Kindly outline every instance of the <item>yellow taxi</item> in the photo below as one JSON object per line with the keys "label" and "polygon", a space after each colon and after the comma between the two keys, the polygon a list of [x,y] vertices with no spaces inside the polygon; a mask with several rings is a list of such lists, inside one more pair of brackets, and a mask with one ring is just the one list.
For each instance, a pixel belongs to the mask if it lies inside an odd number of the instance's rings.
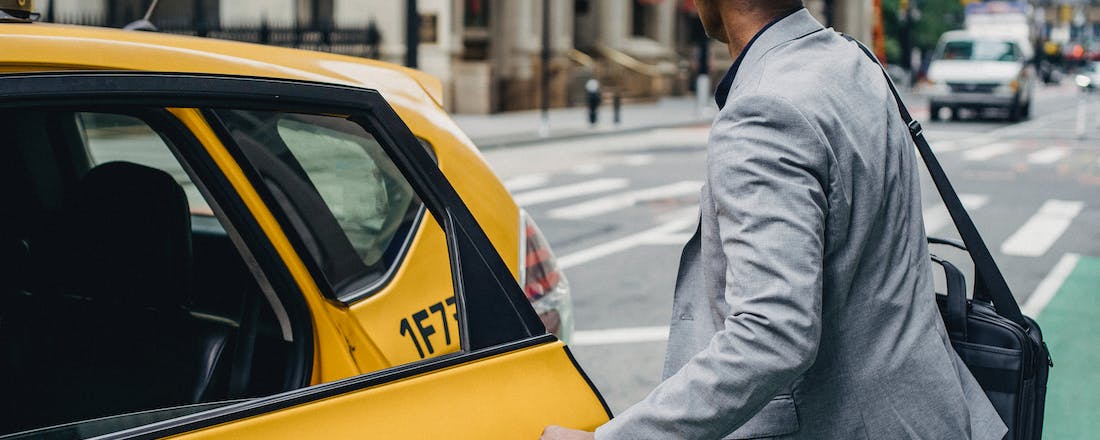
{"label": "yellow taxi", "polygon": [[518,207],[471,143],[442,109],[440,83],[424,73],[360,58],[199,38],[34,22],[30,0],[0,0],[0,337],[0,438],[471,438],[535,438],[548,423],[592,429],[611,417],[606,405],[562,342],[570,327],[568,288],[540,231]]}

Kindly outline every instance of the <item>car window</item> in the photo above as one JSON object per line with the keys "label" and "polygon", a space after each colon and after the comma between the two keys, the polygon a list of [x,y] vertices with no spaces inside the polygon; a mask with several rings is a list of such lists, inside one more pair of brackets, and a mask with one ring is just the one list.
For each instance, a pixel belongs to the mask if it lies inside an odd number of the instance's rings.
{"label": "car window", "polygon": [[32,182],[63,188],[66,199],[59,208],[46,210],[40,200],[30,200],[20,209],[39,221],[15,225],[8,232],[19,238],[25,272],[17,282],[7,280],[0,301],[0,385],[0,435],[39,429],[29,437],[80,438],[195,412],[246,396],[270,395],[298,387],[286,378],[313,359],[298,354],[305,343],[292,341],[285,305],[275,299],[272,271],[260,271],[257,254],[247,251],[245,240],[223,212],[210,209],[216,193],[225,194],[210,173],[188,174],[199,168],[182,163],[183,154],[197,155],[202,146],[183,132],[165,108],[95,106],[96,111],[74,111],[72,107],[23,109],[0,116],[20,127],[19,154],[8,159],[12,172],[30,177],[13,183],[15,192],[41,199]]}
{"label": "car window", "polygon": [[968,40],[958,40],[945,42],[940,59],[951,60],[990,61],[1017,61],[1020,57],[1015,43],[1002,41]]}
{"label": "car window", "polygon": [[166,171],[182,186],[187,196],[192,213],[209,215],[213,214],[209,205],[160,136],[142,120],[132,116],[108,113],[78,112],[75,116],[83,130],[84,142],[93,166],[115,161],[128,161]]}
{"label": "car window", "polygon": [[358,297],[377,288],[394,268],[402,255],[422,207],[410,184],[386,155],[378,141],[359,125],[339,117],[262,111],[218,110],[216,114],[256,168],[302,238],[303,244],[333,289],[333,294],[342,299]]}

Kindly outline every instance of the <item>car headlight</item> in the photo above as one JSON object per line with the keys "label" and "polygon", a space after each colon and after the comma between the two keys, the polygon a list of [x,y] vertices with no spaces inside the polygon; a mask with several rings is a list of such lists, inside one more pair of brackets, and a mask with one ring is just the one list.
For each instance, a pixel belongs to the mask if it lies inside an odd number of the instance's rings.
{"label": "car headlight", "polygon": [[1002,95],[1012,95],[1016,93],[1019,89],[1020,83],[1020,79],[1013,79],[1001,83],[995,90],[995,94]]}
{"label": "car headlight", "polygon": [[946,83],[930,79],[924,79],[924,89],[926,93],[939,94],[947,93],[948,89]]}
{"label": "car headlight", "polygon": [[1076,84],[1080,87],[1085,88],[1089,87],[1092,83],[1091,78],[1085,75],[1077,74],[1075,80]]}

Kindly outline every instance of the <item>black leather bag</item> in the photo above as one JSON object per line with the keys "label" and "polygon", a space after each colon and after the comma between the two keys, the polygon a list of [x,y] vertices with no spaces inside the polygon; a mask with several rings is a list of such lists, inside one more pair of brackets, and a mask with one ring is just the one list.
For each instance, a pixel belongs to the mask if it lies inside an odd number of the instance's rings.
{"label": "black leather bag", "polygon": [[[929,239],[930,243],[953,246],[966,251],[973,261],[976,279],[973,299],[967,299],[965,278],[960,270],[950,262],[934,256],[933,261],[944,268],[947,284],[947,295],[937,295],[938,303],[953,346],[985,392],[1008,428],[1006,439],[1017,440],[1041,439],[1048,374],[1053,363],[1038,324],[1022,313],[1006,281],[922,133],[920,123],[913,120],[884,68],[882,69],[901,114],[938,191],[962,239],[962,243],[940,239]],[[869,49],[851,37],[844,36],[861,48],[868,57],[878,62]]]}
{"label": "black leather bag", "polygon": [[[988,295],[976,291],[979,299],[969,300],[966,293],[966,281],[961,271],[950,262],[933,255],[933,261],[943,267],[947,283],[947,295],[937,295],[937,301],[954,348],[979,383],[1009,429],[1006,439],[1041,439],[1049,367],[1053,366],[1038,324],[1030,318],[1020,314],[1027,326],[1022,326],[999,313],[995,302],[980,297]],[[966,250],[963,244],[940,239],[929,238],[932,244],[945,244]]]}

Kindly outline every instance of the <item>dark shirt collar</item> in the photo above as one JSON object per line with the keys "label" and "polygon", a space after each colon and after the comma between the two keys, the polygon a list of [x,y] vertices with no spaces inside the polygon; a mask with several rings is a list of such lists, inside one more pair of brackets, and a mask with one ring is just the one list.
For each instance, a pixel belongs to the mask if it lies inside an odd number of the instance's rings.
{"label": "dark shirt collar", "polygon": [[715,94],[715,100],[720,110],[724,107],[737,72],[746,54],[759,37],[775,24],[805,8],[799,7],[774,19],[765,26],[749,41],[735,60],[717,87]]}

